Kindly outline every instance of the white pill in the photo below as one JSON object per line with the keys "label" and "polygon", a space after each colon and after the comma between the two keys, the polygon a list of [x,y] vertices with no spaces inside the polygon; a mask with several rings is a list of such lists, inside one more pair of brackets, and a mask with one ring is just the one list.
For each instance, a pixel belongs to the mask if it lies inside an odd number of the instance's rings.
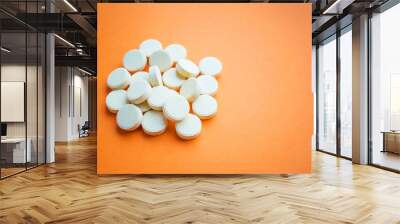
{"label": "white pill", "polygon": [[169,120],[177,122],[182,120],[188,115],[190,110],[190,106],[186,99],[182,96],[177,94],[168,98],[165,102],[165,103],[163,107],[164,116]]}
{"label": "white pill", "polygon": [[171,89],[178,90],[181,86],[185,79],[181,78],[177,73],[175,68],[171,68],[164,72],[164,73],[162,77],[164,85]]}
{"label": "white pill", "polygon": [[127,131],[131,131],[134,130],[140,126],[143,117],[142,113],[138,107],[134,105],[130,104],[125,104],[118,112],[116,118],[117,123],[118,127],[122,129]]}
{"label": "white pill", "polygon": [[213,117],[214,117],[217,112],[218,105],[216,99],[209,95],[200,95],[200,96],[196,98],[197,99],[193,102],[192,107],[193,113],[200,117],[202,119],[209,119]]}
{"label": "white pill", "polygon": [[167,46],[165,50],[166,51],[169,53],[172,58],[172,61],[175,62],[180,61],[178,60],[183,59],[187,57],[187,51],[185,47],[179,44],[172,44],[168,46]]}
{"label": "white pill", "polygon": [[170,97],[172,95],[180,95],[178,92],[172,89],[169,89],[170,93]]}
{"label": "white pill", "polygon": [[196,78],[191,78],[189,79],[184,81],[180,89],[180,94],[186,98],[189,102],[193,102],[200,94],[200,87],[199,83]]}
{"label": "white pill", "polygon": [[136,105],[143,113],[149,111],[151,109],[147,102],[148,101],[145,101],[141,103]]}
{"label": "white pill", "polygon": [[142,70],[145,66],[147,62],[147,58],[146,57],[140,50],[134,49],[129,51],[124,55],[123,60],[123,64],[125,68],[129,71],[133,72],[138,70]]}
{"label": "white pill", "polygon": [[110,73],[107,80],[107,86],[111,89],[122,89],[126,88],[129,84],[130,77],[130,73],[124,68],[117,68]]}
{"label": "white pill", "polygon": [[109,111],[115,113],[123,106],[128,103],[127,94],[125,90],[114,90],[110,92],[109,92],[106,97],[106,105]]}
{"label": "white pill", "polygon": [[140,45],[139,49],[148,57],[153,53],[158,50],[161,50],[162,48],[162,43],[155,39],[149,39],[144,41],[140,44]]}
{"label": "white pill", "polygon": [[149,82],[149,73],[144,71],[139,71],[135,73],[131,76],[130,81],[131,83],[134,80],[139,79],[143,79],[148,82]]}
{"label": "white pill", "polygon": [[201,74],[206,75],[216,76],[220,73],[221,73],[223,67],[221,61],[215,57],[206,57],[202,59],[201,59],[199,63],[199,67]]}
{"label": "white pill", "polygon": [[144,132],[149,135],[159,135],[165,132],[165,131],[167,127],[167,121],[164,117],[162,112],[158,111],[150,110],[144,114],[142,122],[142,127]]}
{"label": "white pill", "polygon": [[127,90],[127,97],[129,101],[135,103],[135,104],[139,104],[147,100],[147,99],[150,95],[151,91],[151,87],[149,83],[146,81],[142,79],[138,79],[133,81],[132,81],[129,88]]}
{"label": "white pill", "polygon": [[177,125],[175,126],[177,135],[181,138],[187,140],[193,139],[200,135],[202,127],[202,124],[200,119],[196,116],[192,114],[188,114],[183,120],[175,124]]}
{"label": "white pill", "polygon": [[206,75],[199,75],[201,76],[197,77],[197,80],[200,86],[200,93],[202,94],[213,95],[211,96],[215,95],[218,89],[218,82],[215,78],[214,76]]}
{"label": "white pill", "polygon": [[149,97],[147,100],[148,103],[151,108],[155,110],[161,111],[164,104],[168,97],[172,96],[174,91],[171,90],[166,87],[162,86],[158,86],[153,88],[152,89]]}
{"label": "white pill", "polygon": [[156,51],[150,55],[149,62],[151,67],[152,66],[157,65],[159,68],[161,72],[163,72],[170,68],[172,66],[173,62],[171,56],[164,50],[158,50]]}
{"label": "white pill", "polygon": [[200,73],[199,69],[197,65],[191,61],[187,59],[181,59],[177,62],[176,67],[178,74],[184,77],[188,78],[195,77]]}
{"label": "white pill", "polygon": [[161,72],[158,66],[151,66],[149,69],[149,83],[154,87],[159,86],[163,86],[162,78],[161,73]]}

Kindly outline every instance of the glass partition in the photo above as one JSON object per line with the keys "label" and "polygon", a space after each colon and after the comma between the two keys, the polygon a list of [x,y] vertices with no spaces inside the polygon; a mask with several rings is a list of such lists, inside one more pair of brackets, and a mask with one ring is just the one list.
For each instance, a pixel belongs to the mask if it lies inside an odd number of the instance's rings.
{"label": "glass partition", "polygon": [[[13,18],[11,14],[5,14],[0,11],[0,45],[1,49],[0,66],[1,95],[0,100],[1,135],[0,154],[0,177],[1,179],[37,166],[45,162],[45,63],[46,56],[45,47],[46,42],[45,34],[26,24]],[[26,12],[33,13],[37,13],[43,11],[44,1],[9,1],[5,2],[1,1],[0,6],[9,9],[14,9],[16,13],[22,14]],[[5,19],[8,23],[2,23]]]}
{"label": "glass partition", "polygon": [[26,109],[26,82],[27,68],[26,63],[27,59],[26,44],[26,32],[21,32],[1,33],[1,45],[2,49],[1,56],[1,104],[0,108],[1,112],[1,126],[2,132],[0,149],[1,151],[1,174],[3,178],[25,170],[26,168],[26,163],[31,161],[30,141],[27,145],[27,140]]}

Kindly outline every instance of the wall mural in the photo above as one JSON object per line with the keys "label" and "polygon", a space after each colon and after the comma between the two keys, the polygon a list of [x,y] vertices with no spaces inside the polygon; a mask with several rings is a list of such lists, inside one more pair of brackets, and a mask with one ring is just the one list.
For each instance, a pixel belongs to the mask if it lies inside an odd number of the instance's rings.
{"label": "wall mural", "polygon": [[97,76],[97,173],[102,174],[237,174],[302,173],[311,172],[311,148],[313,128],[313,104],[311,58],[312,47],[311,34],[311,4],[225,3],[98,3],[97,42],[98,71]]}

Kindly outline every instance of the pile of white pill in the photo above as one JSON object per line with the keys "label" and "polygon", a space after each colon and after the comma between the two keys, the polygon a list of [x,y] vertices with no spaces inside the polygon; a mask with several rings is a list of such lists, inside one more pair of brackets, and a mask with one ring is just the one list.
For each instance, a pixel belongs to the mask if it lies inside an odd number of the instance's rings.
{"label": "pile of white pill", "polygon": [[106,105],[109,111],[116,114],[116,120],[118,127],[126,131],[133,131],[141,126],[145,133],[153,136],[162,134],[167,130],[168,120],[174,123],[177,135],[183,139],[193,139],[200,135],[202,128],[201,120],[213,118],[217,112],[218,104],[214,96],[218,89],[218,82],[215,78],[222,72],[222,63],[215,57],[204,57],[197,65],[187,58],[187,51],[185,47],[179,44],[171,44],[164,49],[158,40],[149,39],[142,42],[138,49],[129,50],[123,57],[123,66],[112,71],[108,76],[107,85],[110,90],[106,98]]}

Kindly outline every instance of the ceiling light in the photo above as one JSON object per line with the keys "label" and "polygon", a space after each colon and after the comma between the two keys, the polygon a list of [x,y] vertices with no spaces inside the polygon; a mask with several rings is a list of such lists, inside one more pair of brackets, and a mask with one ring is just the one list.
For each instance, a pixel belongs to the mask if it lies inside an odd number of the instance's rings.
{"label": "ceiling light", "polygon": [[65,39],[60,36],[56,34],[53,35],[58,38],[58,39],[62,41],[66,44],[73,48],[75,48],[75,45]]}
{"label": "ceiling light", "polygon": [[322,14],[342,14],[344,9],[346,8],[354,2],[356,0],[337,0],[331,4],[327,9],[326,8]]}
{"label": "ceiling light", "polygon": [[77,67],[79,71],[80,71],[88,75],[92,76],[93,74],[85,70],[78,67]]}
{"label": "ceiling light", "polygon": [[78,10],[67,0],[63,0],[65,4],[69,6],[74,12],[78,12]]}
{"label": "ceiling light", "polygon": [[0,47],[1,51],[3,51],[7,53],[10,53],[12,51],[4,47],[1,47],[1,49]]}

